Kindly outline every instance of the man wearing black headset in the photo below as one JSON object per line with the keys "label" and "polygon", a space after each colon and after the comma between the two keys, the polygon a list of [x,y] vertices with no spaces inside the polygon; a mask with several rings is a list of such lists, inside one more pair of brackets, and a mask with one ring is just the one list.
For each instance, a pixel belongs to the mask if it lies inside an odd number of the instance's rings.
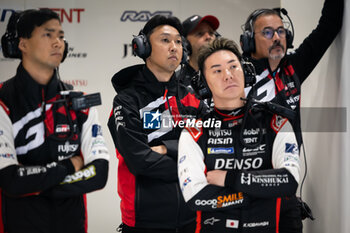
{"label": "man wearing black headset", "polygon": [[186,39],[186,51],[189,57],[188,62],[185,63],[183,68],[179,71],[180,75],[180,81],[187,86],[191,86],[191,80],[193,76],[195,76],[198,71],[198,53],[200,48],[216,38],[216,31],[219,27],[220,23],[216,17],[212,15],[207,15],[203,17],[198,15],[194,15],[184,20],[182,24],[184,29],[184,35]]}
{"label": "man wearing black headset", "polygon": [[[299,147],[302,145],[302,139],[300,119],[300,103],[301,85],[306,79],[318,63],[341,29],[343,16],[344,0],[325,0],[321,17],[317,26],[304,40],[296,50],[290,54],[286,54],[288,48],[293,48],[293,44],[294,30],[293,25],[285,9],[274,10],[270,9],[259,9],[251,13],[244,25],[244,32],[240,38],[243,55],[249,59],[255,66],[257,74],[257,81],[255,85],[256,91],[250,93],[255,99],[266,102],[271,101],[288,108],[296,112],[296,118],[290,121],[296,134]],[[287,229],[293,226],[298,226],[300,221],[293,207],[297,199],[282,198],[281,212],[289,212],[289,216],[295,216],[294,221],[283,218],[280,219],[281,228]],[[301,201],[302,218],[308,217],[313,218],[311,213],[307,214],[308,208],[306,204]],[[291,28],[286,28],[282,19],[282,15],[287,17]]]}
{"label": "man wearing black headset", "polygon": [[1,209],[0,232],[16,233],[21,232],[35,233],[40,232],[46,233],[55,232],[87,233],[87,224],[85,198],[86,193],[103,188],[107,180],[109,154],[103,138],[96,108],[75,109],[71,107],[72,101],[71,94],[79,94],[71,91],[71,87],[63,83],[58,77],[58,67],[63,60],[67,53],[67,44],[64,39],[64,34],[59,17],[55,12],[47,9],[39,10],[27,10],[20,13],[14,13],[9,20],[6,33],[2,38],[2,48],[5,57],[21,59],[16,75],[12,78],[0,84],[0,161]]}
{"label": "man wearing black headset", "polygon": [[[318,63],[340,30],[342,25],[344,0],[325,0],[322,15],[316,28],[310,33],[296,50],[290,54],[286,54],[288,48],[293,48],[293,44],[294,30],[293,25],[285,9],[258,9],[251,13],[244,25],[244,31],[240,38],[243,55],[248,58],[255,65],[257,74],[256,93],[252,93],[255,99],[262,101],[272,101],[296,111],[297,115],[296,119],[292,121],[293,128],[296,132],[299,146],[301,145],[302,141],[300,125],[300,97],[301,85],[309,75]],[[287,16],[291,29],[285,27],[281,16]]]}
{"label": "man wearing black headset", "polygon": [[185,204],[178,184],[177,171],[177,151],[180,128],[186,119],[197,117],[198,113],[205,110],[205,106],[183,84],[179,83],[176,77],[175,70],[184,59],[183,42],[183,28],[177,17],[167,17],[160,15],[156,15],[149,20],[141,31],[132,41],[134,53],[145,61],[145,64],[128,67],[115,74],[112,79],[113,86],[117,92],[113,104],[113,110],[109,119],[108,126],[115,144],[119,161],[118,168],[118,192],[121,199],[122,232],[148,233],[173,233],[177,232],[188,233],[194,233],[195,225],[195,212],[190,210]]}
{"label": "man wearing black headset", "polygon": [[[197,219],[199,227],[196,232],[206,233],[251,232],[267,233],[284,232],[280,227],[281,209],[281,197],[294,197],[299,181],[299,152],[295,135],[288,120],[277,114],[257,109],[253,111],[249,100],[244,102],[245,95],[244,88],[247,84],[243,69],[250,67],[243,61],[237,45],[231,40],[224,38],[218,38],[200,50],[198,62],[201,78],[212,95],[215,107],[204,119],[215,118],[221,122],[221,127],[193,127],[182,131],[179,142],[178,171],[180,187],[187,203],[195,210],[201,210],[201,217]],[[287,232],[300,232],[290,227]],[[292,221],[294,216],[284,216]],[[294,208],[298,210],[296,204]]]}

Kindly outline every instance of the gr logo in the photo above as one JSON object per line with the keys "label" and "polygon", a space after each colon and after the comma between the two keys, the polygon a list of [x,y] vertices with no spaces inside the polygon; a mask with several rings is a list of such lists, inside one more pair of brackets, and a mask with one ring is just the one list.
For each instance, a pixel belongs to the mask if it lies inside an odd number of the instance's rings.
{"label": "gr logo", "polygon": [[144,129],[160,129],[161,127],[161,112],[160,114],[158,109],[156,112],[152,111],[146,112],[143,113],[143,125]]}
{"label": "gr logo", "polygon": [[156,11],[152,13],[153,12],[147,11],[141,11],[139,12],[135,11],[131,11],[127,10],[129,11],[124,11],[120,19],[123,22],[127,21],[128,19],[133,22],[146,22],[151,18],[156,15],[172,16],[172,12],[170,11]]}

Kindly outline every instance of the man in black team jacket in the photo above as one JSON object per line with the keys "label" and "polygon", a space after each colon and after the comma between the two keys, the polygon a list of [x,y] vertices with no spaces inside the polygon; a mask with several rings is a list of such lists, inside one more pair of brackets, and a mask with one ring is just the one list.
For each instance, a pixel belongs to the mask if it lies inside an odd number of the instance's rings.
{"label": "man in black team jacket", "polygon": [[[343,16],[344,0],[325,0],[321,17],[316,28],[310,33],[293,53],[286,55],[287,48],[292,48],[294,32],[293,27],[289,29],[285,28],[280,16],[288,14],[283,9],[279,12],[271,9],[259,9],[251,13],[244,26],[244,32],[240,38],[243,55],[249,59],[254,65],[257,73],[256,92],[251,92],[254,98],[261,101],[271,101],[294,110],[297,113],[295,119],[291,123],[296,134],[299,148],[302,143],[302,139],[300,119],[300,105],[301,85],[306,79],[318,63],[341,29]],[[290,211],[297,199],[282,198],[282,212]],[[284,213],[280,221],[281,226],[287,228],[291,227],[291,220],[283,218],[288,213]],[[297,215],[290,213],[291,217]],[[298,217],[294,221],[299,222]]]}
{"label": "man in black team jacket", "polygon": [[[295,135],[288,120],[277,114],[266,112],[252,114],[249,104],[245,104],[241,99],[245,97],[244,88],[244,78],[241,61],[241,56],[235,43],[224,38],[218,38],[200,51],[199,60],[199,66],[203,80],[211,91],[215,105],[214,109],[203,119],[209,119],[213,118],[222,122],[221,127],[192,127],[182,131],[179,142],[178,170],[179,184],[185,199],[194,210],[201,210],[197,232],[206,233],[212,232],[219,233],[237,232],[246,233],[256,232],[263,233],[290,232],[300,232],[300,223],[291,222],[291,227],[287,229],[281,229],[279,220],[282,215],[281,211],[281,197],[294,197],[299,183],[299,152]],[[284,216],[292,221],[295,216]],[[299,211],[298,207],[294,205],[294,210]]]}
{"label": "man in black team jacket", "polygon": [[107,180],[109,155],[102,136],[101,130],[96,109],[92,108],[73,110],[69,105],[70,99],[68,95],[62,96],[62,89],[69,93],[70,87],[58,79],[56,69],[64,58],[67,50],[64,35],[58,15],[50,10],[43,9],[39,10],[27,10],[19,14],[15,13],[11,16],[6,34],[2,37],[2,48],[5,56],[15,58],[21,58],[21,62],[14,77],[0,84],[0,174],[1,196],[0,203],[1,209],[0,232],[15,233],[23,232],[34,233],[40,232],[45,233],[63,232],[80,233],[87,233],[87,224],[85,199],[85,193],[103,188]]}
{"label": "man in black team jacket", "polygon": [[344,0],[325,0],[321,17],[317,26],[305,39],[293,53],[285,55],[288,48],[292,48],[294,31],[284,27],[281,17],[287,13],[283,8],[280,12],[270,9],[258,9],[251,13],[244,26],[244,32],[240,38],[243,55],[247,57],[255,66],[257,74],[257,81],[255,85],[257,92],[253,94],[257,100],[266,101],[272,101],[297,111],[297,117],[292,123],[294,129],[297,134],[298,143],[300,147],[302,142],[300,124],[300,97],[301,85],[309,75],[318,63],[340,30],[342,25]]}
{"label": "man in black team jacket", "polygon": [[194,232],[195,224],[195,212],[191,211],[185,204],[178,185],[177,170],[177,149],[180,130],[177,126],[182,125],[187,118],[196,117],[197,113],[205,110],[204,105],[176,79],[175,70],[181,62],[183,56],[182,37],[182,25],[176,17],[165,17],[158,14],[148,21],[138,36],[133,39],[133,47],[136,54],[145,60],[145,65],[138,65],[125,68],[114,75],[112,82],[117,94],[113,103],[113,109],[108,124],[111,133],[115,144],[119,161],[118,170],[118,192],[121,199],[121,209],[123,226],[121,232],[184,232]]}

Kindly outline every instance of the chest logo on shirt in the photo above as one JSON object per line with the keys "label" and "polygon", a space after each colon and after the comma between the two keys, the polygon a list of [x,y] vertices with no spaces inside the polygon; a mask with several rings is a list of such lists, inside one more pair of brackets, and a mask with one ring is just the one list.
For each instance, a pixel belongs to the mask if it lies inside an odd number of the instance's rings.
{"label": "chest logo on shirt", "polygon": [[232,147],[219,147],[215,148],[211,147],[208,147],[207,153],[210,154],[234,154],[234,148]]}
{"label": "chest logo on shirt", "polygon": [[67,154],[71,152],[75,152],[78,149],[79,145],[77,144],[70,144],[67,140],[66,143],[63,145],[58,145],[58,152],[62,152]]}

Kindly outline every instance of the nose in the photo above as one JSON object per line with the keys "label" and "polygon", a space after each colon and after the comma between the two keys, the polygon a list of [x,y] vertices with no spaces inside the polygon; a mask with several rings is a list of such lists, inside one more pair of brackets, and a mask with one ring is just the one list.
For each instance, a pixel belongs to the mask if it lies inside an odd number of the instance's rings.
{"label": "nose", "polygon": [[276,40],[280,40],[281,38],[277,32],[278,31],[274,31],[273,38],[271,38],[275,41]]}
{"label": "nose", "polygon": [[54,40],[53,46],[56,48],[60,48],[64,45],[64,41],[59,37],[56,37]]}
{"label": "nose", "polygon": [[205,35],[205,39],[206,41],[210,41],[214,39],[214,35],[209,33],[210,32],[206,32]]}
{"label": "nose", "polygon": [[224,74],[224,80],[226,81],[230,79],[233,79],[233,75],[231,71],[229,69],[225,69]]}
{"label": "nose", "polygon": [[176,52],[177,50],[177,45],[175,41],[172,41],[170,44],[170,51],[172,52]]}

